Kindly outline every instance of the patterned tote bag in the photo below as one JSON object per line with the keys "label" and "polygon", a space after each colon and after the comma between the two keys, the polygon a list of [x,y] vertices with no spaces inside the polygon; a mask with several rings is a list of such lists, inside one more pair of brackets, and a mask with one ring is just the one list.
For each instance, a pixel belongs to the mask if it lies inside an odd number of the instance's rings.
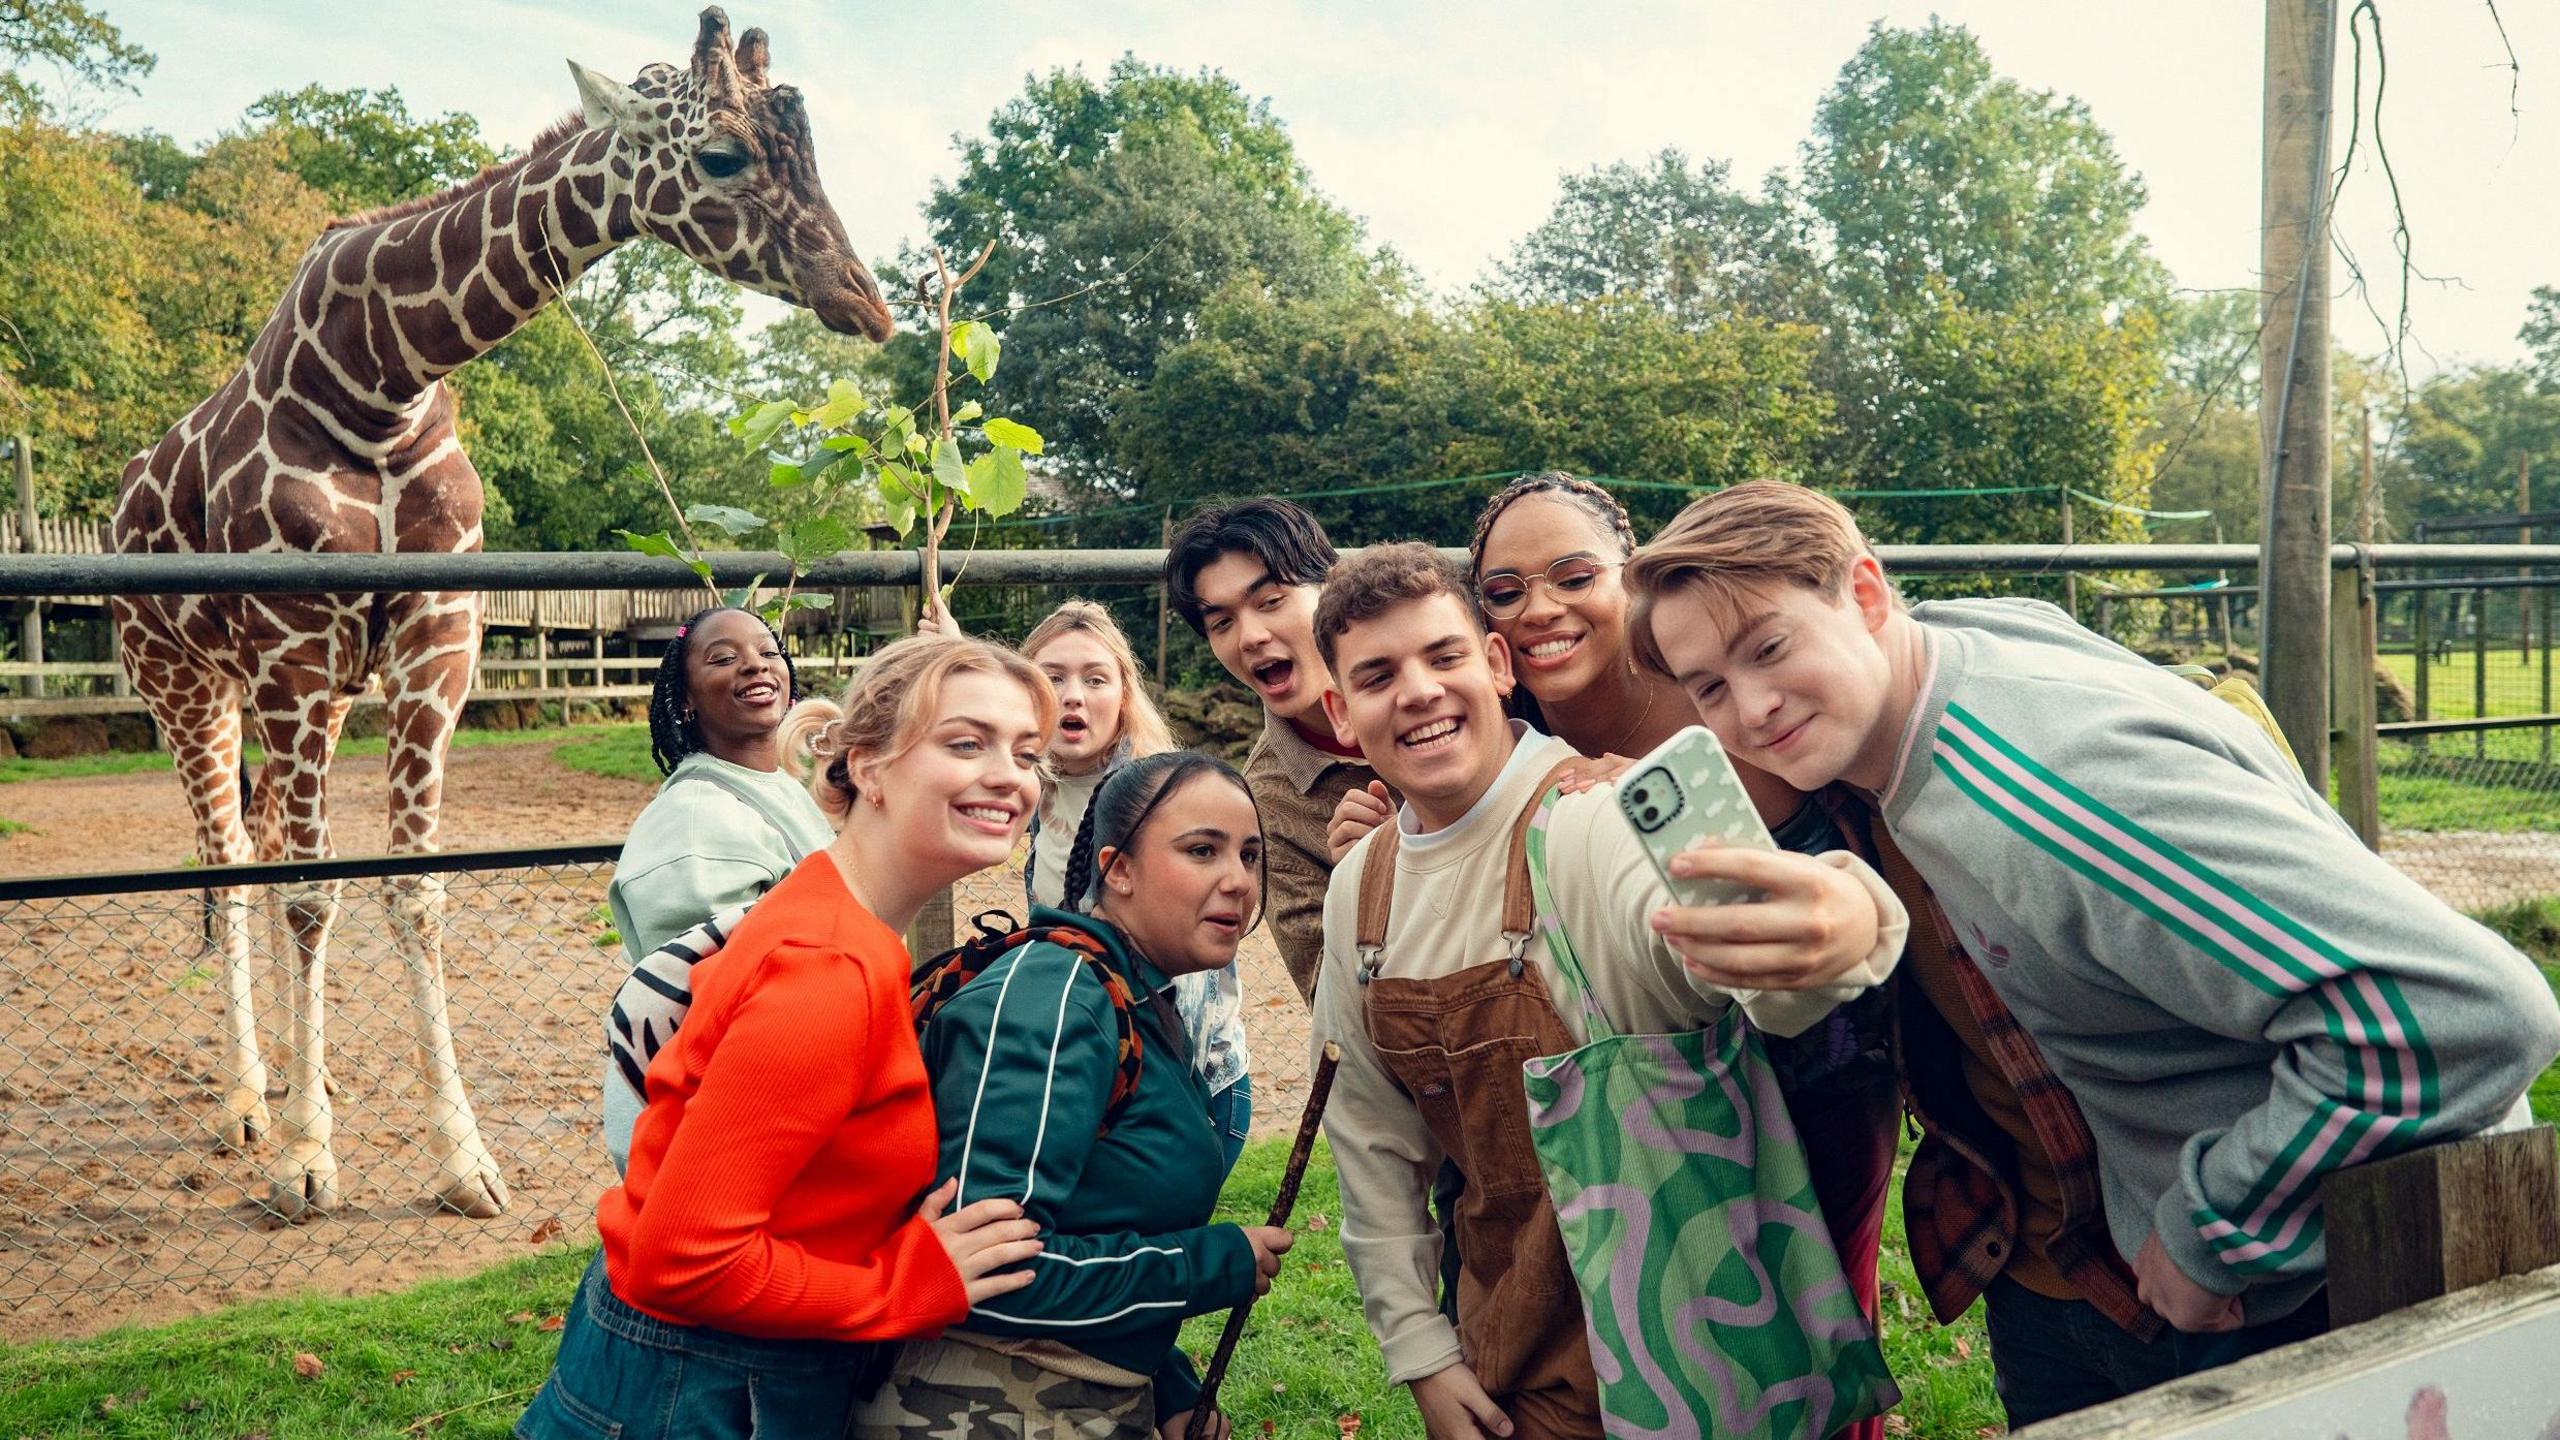
{"label": "patterned tote bag", "polygon": [[1558,972],[1587,1020],[1588,1044],[1524,1064],[1532,1136],[1582,1297],[1607,1434],[1625,1440],[1664,1440],[1673,1436],[1815,1440],[1892,1407],[1900,1399],[1869,1323],[1859,1310],[1818,1207],[1804,1151],[1758,1038],[1734,1007],[1705,1031],[1655,1035],[1619,1035],[1598,1006],[1570,942],[1557,923],[1546,879],[1544,810],[1529,829],[1527,856],[1540,933]]}

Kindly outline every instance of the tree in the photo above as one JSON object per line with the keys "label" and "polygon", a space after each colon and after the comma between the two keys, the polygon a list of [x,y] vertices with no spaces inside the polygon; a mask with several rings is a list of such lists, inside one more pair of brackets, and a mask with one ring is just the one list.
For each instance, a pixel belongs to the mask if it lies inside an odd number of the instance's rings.
{"label": "tree", "polygon": [[1929,314],[1937,303],[1919,298],[1929,279],[1941,279],[1966,306],[1995,312],[2052,311],[2083,319],[2155,300],[2164,288],[2164,274],[2133,225],[2146,193],[2080,101],[2025,87],[1995,73],[1978,40],[1964,28],[1935,21],[1918,30],[1876,26],[1817,109],[1813,138],[1804,146],[1803,199],[1826,226],[1833,253],[1833,283],[1852,312],[1879,313],[1917,302]]}
{"label": "tree", "polygon": [[[959,176],[936,190],[926,208],[929,240],[962,261],[993,240],[994,257],[970,290],[972,309],[1033,306],[1001,320],[1017,358],[1005,366],[987,402],[1034,425],[1051,441],[1053,462],[1086,493],[1117,494],[1120,488],[1107,472],[1112,416],[1129,393],[1148,384],[1163,353],[1192,336],[1204,306],[1231,283],[1250,283],[1281,299],[1321,297],[1376,287],[1394,273],[1388,261],[1364,253],[1359,224],[1317,192],[1270,107],[1214,72],[1186,74],[1123,57],[1099,83],[1078,70],[1051,71],[994,113],[987,135],[961,144]],[[900,394],[920,394],[931,348],[908,342],[887,356]],[[931,272],[922,250],[910,250],[884,280],[892,294],[912,293],[913,277]]]}
{"label": "tree", "polygon": [[351,211],[369,209],[441,190],[477,172],[499,158],[482,138],[476,118],[452,111],[428,120],[411,116],[397,88],[329,90],[313,83],[297,91],[273,91],[252,103],[244,114],[251,130],[271,133],[281,140],[287,165],[307,183]]}
{"label": "tree", "polygon": [[42,113],[44,100],[23,69],[30,62],[46,62],[59,74],[86,85],[130,90],[156,66],[156,56],[123,38],[119,29],[83,0],[0,0],[0,57],[8,62],[0,72],[0,118]]}
{"label": "tree", "polygon": [[1798,214],[1780,200],[1755,198],[1731,186],[1729,164],[1711,159],[1692,165],[1682,150],[1665,148],[1643,165],[1621,162],[1563,178],[1561,195],[1546,220],[1520,241],[1490,287],[1497,295],[1526,304],[1570,303],[1610,297],[1635,297],[1686,323],[1699,323],[1744,308],[1781,319],[1806,319],[1816,310],[1809,293],[1819,282]]}

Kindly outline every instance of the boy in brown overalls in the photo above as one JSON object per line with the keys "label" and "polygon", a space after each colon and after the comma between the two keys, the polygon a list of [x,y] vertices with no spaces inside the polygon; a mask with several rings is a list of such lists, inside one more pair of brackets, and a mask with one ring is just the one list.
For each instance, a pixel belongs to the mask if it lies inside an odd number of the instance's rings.
{"label": "boy in brown overalls", "polygon": [[[1532,917],[1518,855],[1527,817],[1573,749],[1502,715],[1512,670],[1502,640],[1486,634],[1463,571],[1423,545],[1379,546],[1335,569],[1317,606],[1316,639],[1338,684],[1324,702],[1335,727],[1405,799],[1402,810],[1344,857],[1327,895],[1313,1039],[1344,1051],[1325,1123],[1344,1197],[1342,1240],[1392,1379],[1409,1385],[1434,1437],[1601,1435],[1581,1305],[1529,1136],[1521,1062],[1581,1044],[1581,1017],[1554,1004],[1545,947],[1527,943],[1536,918],[1561,924],[1585,958],[1595,998],[1621,1032],[1662,1032],[1707,1025],[1738,1001],[1764,1030],[1791,1035],[1890,971],[1904,941],[1905,912],[1882,881],[1856,857],[1707,849],[1677,862],[1688,875],[1733,879],[1765,893],[1758,903],[1692,911],[1675,906],[1605,787],[1557,800],[1547,826],[1552,916]],[[1454,1221],[1461,1260],[1455,1325],[1434,1304],[1440,1236],[1425,1203],[1443,1158],[1466,1178]]]}

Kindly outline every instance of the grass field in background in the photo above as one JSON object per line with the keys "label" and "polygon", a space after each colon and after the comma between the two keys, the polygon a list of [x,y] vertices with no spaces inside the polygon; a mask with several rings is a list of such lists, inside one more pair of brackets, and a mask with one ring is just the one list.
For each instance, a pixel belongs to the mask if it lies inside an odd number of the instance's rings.
{"label": "grass field in background", "polygon": [[[154,750],[97,754],[46,760],[18,757],[0,761],[0,784],[167,771],[172,759],[166,752]],[[654,769],[648,767],[645,724],[619,722],[571,726],[550,726],[516,731],[469,729],[455,731],[451,748],[464,750],[590,738],[605,739],[620,731],[638,735],[640,765],[649,769],[648,778],[656,778]],[[342,739],[337,751],[339,758],[378,758],[386,753],[387,740],[380,736]],[[264,762],[263,748],[253,743],[245,746],[245,762],[254,765]],[[616,773],[599,769],[591,773]]]}

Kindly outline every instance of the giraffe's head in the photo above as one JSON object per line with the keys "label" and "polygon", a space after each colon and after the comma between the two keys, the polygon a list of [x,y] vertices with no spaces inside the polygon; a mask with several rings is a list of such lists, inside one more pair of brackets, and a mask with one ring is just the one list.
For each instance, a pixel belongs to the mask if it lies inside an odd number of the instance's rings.
{"label": "giraffe's head", "polygon": [[615,133],[611,162],[618,180],[628,182],[632,221],[640,231],[671,244],[714,273],[813,311],[831,330],[886,340],[892,323],[876,282],[856,254],[820,183],[805,105],[798,89],[768,82],[768,44],[762,31],[749,29],[732,44],[727,16],[716,5],[701,12],[699,36],[689,66],[651,65],[629,86],[572,64],[586,124]]}

